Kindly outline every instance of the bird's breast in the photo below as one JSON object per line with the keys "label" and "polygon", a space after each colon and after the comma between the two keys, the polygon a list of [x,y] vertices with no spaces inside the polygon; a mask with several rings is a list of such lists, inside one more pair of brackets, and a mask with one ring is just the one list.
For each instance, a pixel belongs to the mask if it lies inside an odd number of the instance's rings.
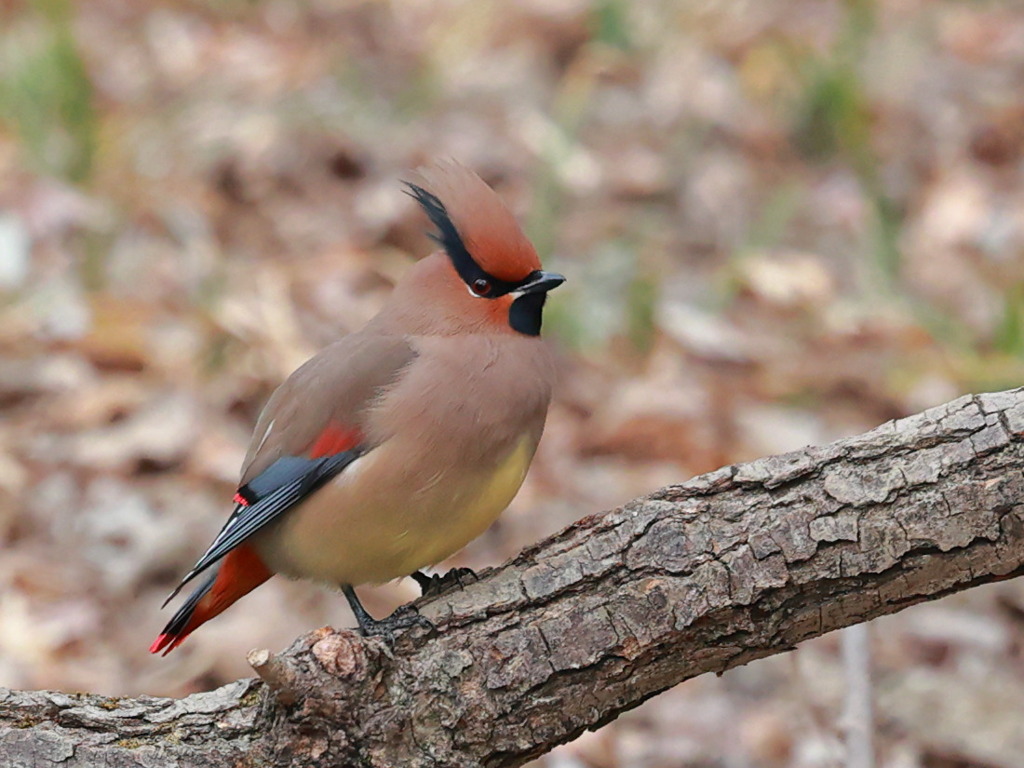
{"label": "bird's breast", "polygon": [[455,549],[441,554],[431,564],[445,558],[483,532],[511,502],[523,483],[536,446],[536,441],[527,435],[521,438],[510,453],[488,474],[483,474],[467,490],[467,497],[461,511],[451,519],[452,538],[458,540],[465,539]]}
{"label": "bird's breast", "polygon": [[378,520],[383,529],[379,538],[382,554],[379,563],[386,567],[364,580],[380,582],[405,575],[448,558],[484,532],[510,503],[523,483],[537,443],[533,434],[523,434],[499,460],[488,466],[455,466],[422,484],[411,483],[408,494],[384,503]]}

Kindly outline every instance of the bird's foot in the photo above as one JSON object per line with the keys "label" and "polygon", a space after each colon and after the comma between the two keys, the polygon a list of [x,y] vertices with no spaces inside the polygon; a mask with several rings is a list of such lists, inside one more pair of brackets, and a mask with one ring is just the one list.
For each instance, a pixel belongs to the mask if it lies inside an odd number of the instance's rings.
{"label": "bird's foot", "polygon": [[379,620],[370,618],[368,622],[365,618],[360,622],[360,633],[365,637],[380,637],[389,645],[393,644],[398,631],[418,626],[428,630],[435,630],[435,625],[428,619],[419,613],[417,609],[410,605],[402,605],[386,618]]}
{"label": "bird's foot", "polygon": [[430,620],[423,616],[411,605],[402,605],[389,616],[379,620],[372,617],[361,604],[351,587],[344,587],[343,591],[358,622],[360,634],[365,637],[379,637],[389,646],[393,645],[398,631],[418,626],[431,630],[435,629],[434,625]]}
{"label": "bird's foot", "polygon": [[479,578],[475,572],[469,568],[460,567],[451,569],[442,575],[434,574],[428,575],[419,570],[410,575],[419,585],[421,589],[421,595],[425,597],[436,597],[450,588],[457,586],[461,589],[470,584],[476,582]]}

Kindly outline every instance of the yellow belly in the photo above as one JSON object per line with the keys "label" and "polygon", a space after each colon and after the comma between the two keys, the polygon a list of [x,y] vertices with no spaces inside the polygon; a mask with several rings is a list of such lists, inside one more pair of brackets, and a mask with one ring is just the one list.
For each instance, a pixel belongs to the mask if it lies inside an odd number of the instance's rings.
{"label": "yellow belly", "polygon": [[409,527],[398,536],[401,559],[396,565],[399,575],[406,575],[420,568],[438,563],[461,549],[484,532],[511,502],[521,486],[533,455],[533,448],[524,438],[491,475],[466,485],[452,502],[452,508],[444,511],[445,501],[441,498],[436,520]]}
{"label": "yellow belly", "polygon": [[272,570],[296,577],[307,578],[335,585],[348,584],[379,583],[403,576],[449,557],[485,531],[513,499],[525,477],[536,446],[534,440],[525,436],[496,467],[476,473],[458,467],[443,471],[425,481],[414,474],[403,475],[392,460],[397,451],[388,451],[386,446],[369,454],[348,470],[285,515],[281,523],[257,538],[257,546]]}

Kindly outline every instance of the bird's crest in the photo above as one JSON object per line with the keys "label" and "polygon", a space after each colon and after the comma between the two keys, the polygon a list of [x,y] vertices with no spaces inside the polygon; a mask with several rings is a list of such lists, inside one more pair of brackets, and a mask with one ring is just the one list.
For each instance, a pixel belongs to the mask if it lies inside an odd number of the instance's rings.
{"label": "bird's crest", "polygon": [[541,267],[539,257],[512,214],[497,194],[474,172],[454,161],[432,165],[419,171],[423,184],[409,184],[410,194],[418,201],[439,232],[432,237],[443,246],[459,269],[460,261],[469,259],[490,275],[509,282],[519,281]]}

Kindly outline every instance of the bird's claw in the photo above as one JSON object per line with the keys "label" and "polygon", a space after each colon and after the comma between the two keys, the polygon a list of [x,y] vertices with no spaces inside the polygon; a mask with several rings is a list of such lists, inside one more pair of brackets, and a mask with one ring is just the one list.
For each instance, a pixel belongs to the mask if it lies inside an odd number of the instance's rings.
{"label": "bird's claw", "polygon": [[461,589],[470,584],[476,582],[479,578],[471,568],[459,567],[451,569],[442,575],[435,574],[427,575],[421,571],[417,571],[410,575],[416,580],[421,589],[421,595],[425,597],[436,597],[451,588],[457,586]]}
{"label": "bird's claw", "polygon": [[351,585],[343,585],[342,590],[358,623],[359,633],[365,637],[377,637],[382,639],[387,647],[394,644],[397,631],[415,626],[420,626],[430,630],[435,629],[433,623],[423,616],[411,605],[405,605],[398,608],[389,616],[383,619],[376,619],[368,613],[360,601]]}
{"label": "bird's claw", "polygon": [[394,644],[397,631],[419,626],[430,631],[435,630],[435,625],[413,607],[409,605],[398,607],[390,616],[379,620],[365,617],[360,621],[359,632],[363,637],[377,637],[381,639],[389,646]]}

